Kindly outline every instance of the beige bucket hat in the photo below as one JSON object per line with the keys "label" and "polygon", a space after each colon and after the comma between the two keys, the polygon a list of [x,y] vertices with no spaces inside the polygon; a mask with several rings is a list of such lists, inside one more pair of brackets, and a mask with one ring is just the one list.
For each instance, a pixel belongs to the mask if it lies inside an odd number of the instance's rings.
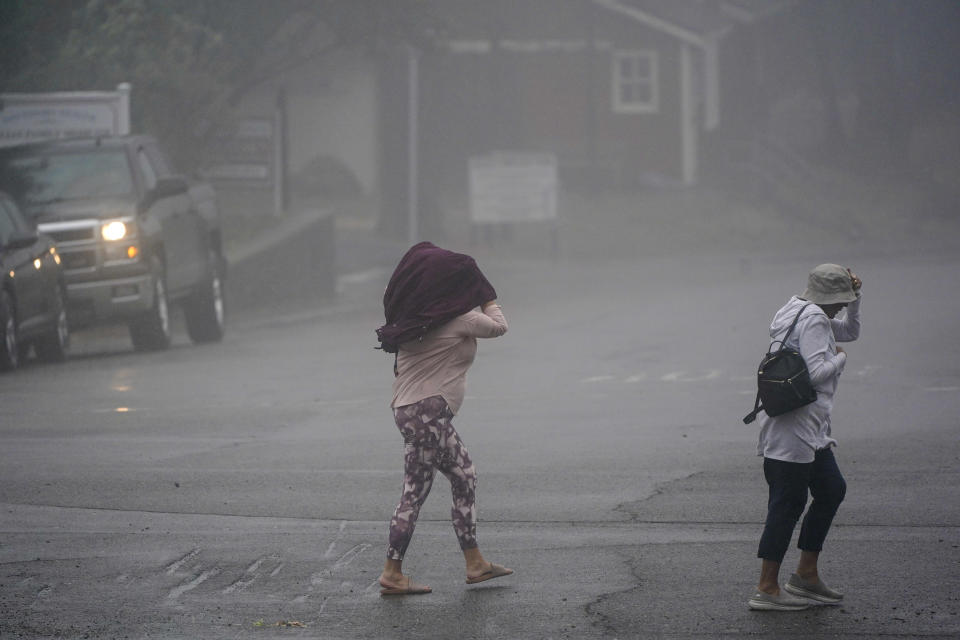
{"label": "beige bucket hat", "polygon": [[850,274],[845,268],[839,265],[826,263],[815,267],[809,274],[807,287],[800,297],[816,304],[826,304],[849,303],[857,299]]}

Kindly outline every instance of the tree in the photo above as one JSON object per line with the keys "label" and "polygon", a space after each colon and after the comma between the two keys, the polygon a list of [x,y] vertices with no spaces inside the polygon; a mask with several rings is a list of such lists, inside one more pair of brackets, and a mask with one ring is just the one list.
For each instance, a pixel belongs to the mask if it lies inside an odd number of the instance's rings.
{"label": "tree", "polygon": [[232,110],[249,90],[291,68],[308,63],[341,47],[379,48],[395,41],[416,41],[430,36],[428,3],[417,0],[81,0],[0,0],[0,91],[111,90],[123,81],[133,84],[132,123],[134,131],[151,132],[162,138],[179,166],[190,169],[202,166],[210,140],[232,125]]}

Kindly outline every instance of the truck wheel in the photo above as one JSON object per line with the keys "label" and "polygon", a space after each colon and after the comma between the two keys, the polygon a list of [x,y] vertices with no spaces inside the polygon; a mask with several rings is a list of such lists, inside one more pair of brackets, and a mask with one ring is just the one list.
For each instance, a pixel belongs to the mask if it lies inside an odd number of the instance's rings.
{"label": "truck wheel", "polygon": [[171,334],[169,309],[162,266],[157,259],[153,262],[153,276],[154,300],[152,308],[129,323],[128,328],[134,348],[138,351],[156,351],[168,349],[171,342]]}
{"label": "truck wheel", "polygon": [[223,337],[225,330],[225,303],[223,291],[223,282],[219,256],[211,250],[208,257],[208,274],[204,281],[189,298],[184,305],[186,325],[189,337],[194,343],[213,342],[220,341]]}
{"label": "truck wheel", "polygon": [[7,291],[0,291],[0,339],[0,370],[9,371],[17,368],[20,361],[20,348],[18,342],[15,307]]}
{"label": "truck wheel", "polygon": [[54,326],[34,341],[34,347],[37,357],[41,360],[47,362],[61,362],[66,359],[69,346],[69,332],[66,309],[63,291],[58,286],[54,306],[56,314],[56,321]]}

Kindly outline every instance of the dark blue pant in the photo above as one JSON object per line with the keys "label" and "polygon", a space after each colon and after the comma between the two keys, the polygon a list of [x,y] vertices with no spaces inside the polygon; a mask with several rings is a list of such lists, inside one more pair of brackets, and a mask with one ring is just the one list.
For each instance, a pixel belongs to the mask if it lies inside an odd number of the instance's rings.
{"label": "dark blue pant", "polygon": [[764,458],[764,475],[769,488],[768,513],[758,552],[758,558],[781,563],[785,555],[796,524],[806,505],[808,490],[813,500],[802,522],[797,548],[806,551],[817,552],[821,550],[834,516],[845,495],[846,483],[839,469],[832,451],[828,448],[816,452],[814,461],[810,463],[794,463]]}

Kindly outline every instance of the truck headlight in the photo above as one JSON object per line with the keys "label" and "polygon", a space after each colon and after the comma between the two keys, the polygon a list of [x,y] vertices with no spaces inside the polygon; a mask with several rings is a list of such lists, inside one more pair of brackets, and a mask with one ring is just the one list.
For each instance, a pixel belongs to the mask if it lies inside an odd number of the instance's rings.
{"label": "truck headlight", "polygon": [[107,241],[116,241],[124,239],[128,233],[127,224],[119,220],[115,220],[106,223],[101,226],[101,234],[103,239]]}
{"label": "truck headlight", "polygon": [[101,248],[105,266],[124,264],[138,261],[140,257],[140,249],[137,242],[138,234],[137,223],[131,218],[118,218],[105,221],[100,225],[100,233],[104,243]]}

